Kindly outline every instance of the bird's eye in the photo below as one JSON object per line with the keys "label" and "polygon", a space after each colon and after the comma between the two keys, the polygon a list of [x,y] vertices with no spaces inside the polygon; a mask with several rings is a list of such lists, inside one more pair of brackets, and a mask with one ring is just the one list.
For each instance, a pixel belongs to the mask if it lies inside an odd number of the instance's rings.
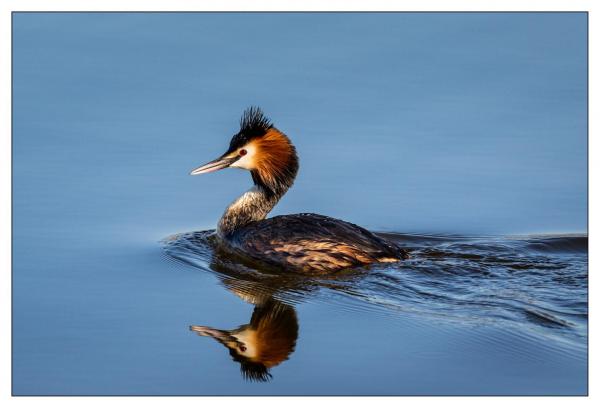
{"label": "bird's eye", "polygon": [[247,154],[247,150],[246,149],[242,149],[239,151],[239,155],[242,156],[246,155]]}
{"label": "bird's eye", "polygon": [[240,351],[245,352],[247,348],[244,346],[240,346],[239,349],[240,347]]}

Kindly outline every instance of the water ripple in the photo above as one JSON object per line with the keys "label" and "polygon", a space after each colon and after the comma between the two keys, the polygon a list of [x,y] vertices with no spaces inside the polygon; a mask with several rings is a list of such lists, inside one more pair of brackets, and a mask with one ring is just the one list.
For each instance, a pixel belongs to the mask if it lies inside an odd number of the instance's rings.
{"label": "water ripple", "polygon": [[[378,311],[385,314],[402,312],[418,315],[419,319],[431,319],[449,324],[492,325],[499,327],[519,327],[532,336],[543,336],[569,346],[569,352],[581,357],[587,343],[587,236],[478,237],[393,234],[380,234],[408,248],[411,252],[411,259],[402,263],[376,265],[326,276],[300,276],[291,274],[267,272],[255,265],[246,265],[219,252],[214,245],[212,230],[174,235],[163,240],[164,249],[169,256],[201,269],[218,275],[223,285],[247,301],[271,297],[290,304],[308,301],[324,301],[355,310]],[[553,345],[549,343],[544,346],[551,349]]]}

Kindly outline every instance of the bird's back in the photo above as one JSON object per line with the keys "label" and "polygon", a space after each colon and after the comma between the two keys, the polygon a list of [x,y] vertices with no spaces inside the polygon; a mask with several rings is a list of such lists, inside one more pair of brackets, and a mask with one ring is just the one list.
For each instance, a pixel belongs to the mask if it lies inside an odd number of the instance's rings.
{"label": "bird's back", "polygon": [[231,245],[243,254],[261,262],[288,270],[297,270],[308,273],[321,272],[329,272],[379,262],[393,262],[408,258],[406,251],[361,227],[341,220],[316,214],[294,214],[274,217],[251,223],[237,231],[230,241]]}

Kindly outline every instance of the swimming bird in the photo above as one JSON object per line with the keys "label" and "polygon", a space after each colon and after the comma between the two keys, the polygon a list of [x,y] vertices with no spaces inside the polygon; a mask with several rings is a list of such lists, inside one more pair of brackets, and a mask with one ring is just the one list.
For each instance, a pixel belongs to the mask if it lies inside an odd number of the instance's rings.
{"label": "swimming bird", "polygon": [[199,175],[230,167],[248,170],[255,185],[229,205],[220,220],[216,232],[218,243],[232,252],[263,264],[290,271],[309,273],[324,273],[382,262],[395,262],[408,258],[408,252],[393,243],[355,224],[322,215],[307,213],[277,216],[266,219],[268,214],[293,184],[299,168],[299,160],[294,145],[284,133],[275,127],[272,121],[257,107],[251,107],[245,110],[240,121],[240,130],[232,137],[228,150],[218,158],[193,170],[190,175]]}

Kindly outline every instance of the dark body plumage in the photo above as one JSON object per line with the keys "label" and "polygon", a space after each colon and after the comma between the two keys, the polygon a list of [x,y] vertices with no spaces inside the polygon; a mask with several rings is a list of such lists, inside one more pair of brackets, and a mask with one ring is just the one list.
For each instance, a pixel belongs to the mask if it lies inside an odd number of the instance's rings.
{"label": "dark body plumage", "polygon": [[388,262],[409,258],[406,251],[361,227],[354,224],[322,215],[306,213],[302,214],[284,215],[258,221],[241,228],[232,235],[230,245],[247,256],[276,267],[305,272],[329,272],[377,262]]}
{"label": "dark body plumage", "polygon": [[408,258],[407,252],[394,244],[356,225],[337,219],[315,214],[301,214],[278,216],[266,220],[267,215],[292,185],[299,167],[299,163],[295,148],[287,136],[273,126],[272,122],[257,108],[251,108],[243,114],[238,133],[233,136],[228,150],[220,157],[192,171],[192,175],[210,172],[227,167],[243,168],[251,172],[254,187],[242,195],[228,207],[218,223],[217,238],[222,248],[247,258],[281,269],[310,273],[329,272],[379,262],[394,262]]}

